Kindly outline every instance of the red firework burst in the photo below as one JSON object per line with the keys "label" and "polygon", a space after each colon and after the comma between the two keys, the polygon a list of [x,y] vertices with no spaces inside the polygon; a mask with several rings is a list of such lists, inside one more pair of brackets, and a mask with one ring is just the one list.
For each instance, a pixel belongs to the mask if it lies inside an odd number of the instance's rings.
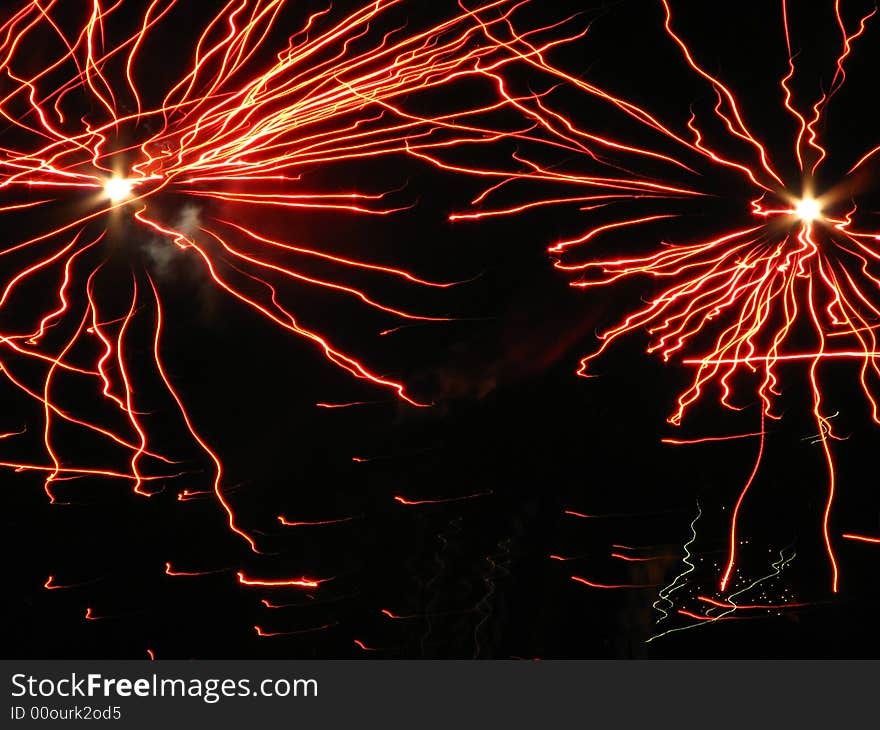
{"label": "red firework burst", "polygon": [[[534,77],[548,79],[543,91],[514,92],[518,85],[510,74],[492,74],[499,96],[534,125],[524,134],[510,134],[519,143],[509,166],[488,163],[483,167],[416,150],[412,153],[445,168],[486,177],[495,182],[473,201],[474,209],[451,216],[454,221],[512,215],[543,206],[577,205],[597,222],[585,231],[549,247],[557,269],[573,276],[572,286],[589,289],[634,281],[648,291],[642,304],[600,335],[601,345],[581,361],[579,374],[588,378],[593,361],[623,336],[647,331],[648,351],[694,372],[689,386],[679,396],[668,423],[678,426],[691,406],[716,392],[723,407],[740,411],[736,394],[760,398],[760,419],[750,434],[669,441],[691,443],[749,436],[758,439],[753,469],[732,508],[728,553],[719,583],[724,592],[735,566],[741,508],[763,461],[766,419],[780,419],[781,365],[801,363],[808,374],[814,419],[828,474],[827,493],[821,521],[833,592],[838,590],[838,565],[829,523],[837,484],[832,444],[836,438],[823,386],[823,368],[835,361],[854,361],[859,365],[858,379],[874,422],[880,423],[877,389],[880,377],[877,329],[880,318],[880,235],[868,224],[857,223],[862,212],[854,201],[865,166],[880,154],[880,145],[864,149],[843,165],[847,179],[836,186],[816,189],[831,147],[822,140],[829,104],[845,82],[845,66],[856,41],[867,32],[876,9],[846,20],[838,0],[828,5],[840,52],[828,62],[830,84],[806,104],[797,100],[793,89],[798,67],[788,4],[780,1],[778,40],[787,60],[778,73],[778,111],[795,132],[791,146],[783,150],[765,143],[747,118],[742,97],[701,59],[706,51],[680,33],[673,1],[658,0],[658,28],[677,57],[678,72],[688,76],[712,98],[704,107],[695,103],[672,122],[630,97],[568,72],[508,24],[505,38],[487,27],[487,35],[516,55]],[[488,205],[516,185],[543,186],[554,192],[535,193],[525,202]],[[565,160],[546,163],[547,151],[563,152]],[[731,212],[730,201],[740,201],[740,210]]]}
{"label": "red firework burst", "polygon": [[[179,473],[175,460],[156,449],[134,378],[132,358],[139,332],[150,331],[153,372],[177,406],[184,426],[213,465],[212,492],[227,514],[229,527],[256,549],[254,538],[239,524],[224,492],[222,460],[204,439],[163,363],[163,325],[167,316],[154,269],[173,251],[198,263],[216,288],[270,323],[310,342],[334,365],[417,406],[401,383],[378,374],[300,320],[290,303],[290,284],[306,284],[405,320],[437,320],[384,304],[362,289],[345,284],[346,272],[364,272],[424,287],[444,287],[402,269],[306,247],[272,237],[259,223],[268,211],[278,216],[318,210],[381,216],[396,210],[384,192],[315,187],[307,182],[313,170],[488,136],[474,121],[493,110],[443,96],[441,115],[419,113],[433,93],[498,69],[513,57],[486,34],[516,7],[508,0],[494,0],[472,10],[460,8],[424,28],[409,27],[400,14],[404,0],[376,0],[345,15],[327,8],[291,24],[289,3],[279,0],[231,0],[209,15],[188,48],[163,51],[163,32],[187,19],[193,5],[177,0],[153,0],[147,3],[95,0],[77,4],[32,0],[5,10],[0,32],[0,67],[4,80],[0,108],[6,126],[0,151],[0,188],[7,231],[25,232],[2,245],[0,366],[8,383],[41,407],[45,461],[5,460],[6,468],[45,473],[45,491],[54,503],[59,482],[88,475],[129,481],[138,495],[152,494],[151,483]],[[121,466],[82,465],[86,436],[119,450]],[[121,255],[132,272],[120,278],[119,241],[124,235],[129,255]],[[150,55],[161,51],[169,56],[160,73]],[[188,489],[180,493],[181,500],[208,493]],[[159,246],[160,255],[143,255]]]}

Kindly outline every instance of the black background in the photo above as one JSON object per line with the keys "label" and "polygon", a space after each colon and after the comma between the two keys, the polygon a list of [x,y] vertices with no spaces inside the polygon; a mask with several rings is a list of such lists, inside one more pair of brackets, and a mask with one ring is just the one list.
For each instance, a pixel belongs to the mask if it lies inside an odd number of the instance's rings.
{"label": "black background", "polygon": [[[585,230],[589,216],[574,209],[545,209],[473,224],[446,220],[481,190],[479,182],[433,169],[416,160],[396,159],[313,172],[322,183],[369,191],[396,189],[411,209],[383,218],[302,213],[265,223],[275,233],[413,270],[436,280],[471,280],[450,290],[388,289],[403,306],[459,320],[411,327],[381,338],[377,333],[400,322],[350,310],[302,291],[302,318],[357,352],[377,370],[398,376],[433,407],[418,410],[335,371],[313,348],[265,323],[207,286],[196,265],[178,261],[160,282],[168,315],[166,362],[204,436],[224,458],[230,495],[245,524],[262,531],[265,555],[255,556],[225,528],[221,511],[209,500],[178,503],[179,480],[159,496],[142,500],[118,484],[77,482],[70,505],[48,506],[38,478],[9,472],[0,476],[5,543],[4,654],[8,657],[141,658],[151,648],[159,657],[290,658],[494,658],[876,656],[877,548],[834,539],[842,565],[841,593],[833,597],[819,533],[825,486],[820,450],[803,439],[814,432],[802,409],[809,392],[797,367],[785,371],[786,418],[768,437],[769,454],[743,518],[743,537],[756,547],[744,556],[743,573],[762,576],[779,550],[789,545],[799,554],[774,595],[809,604],[801,609],[705,626],[645,644],[652,632],[654,590],[598,590],[572,582],[572,573],[609,583],[666,583],[681,570],[681,549],[700,504],[695,550],[702,559],[687,595],[714,594],[730,508],[751,468],[755,444],[749,441],[677,449],[658,442],[673,430],[664,423],[688,375],[646,356],[638,336],[604,356],[594,380],[574,377],[579,358],[594,347],[595,333],[638,303],[639,288],[584,294],[551,268],[546,245]],[[660,3],[635,1],[593,6],[537,1],[523,20],[557,19],[574,10],[596,20],[589,36],[557,55],[560,63],[683,125],[689,103],[712,98],[684,67],[663,30]],[[778,80],[787,69],[778,3],[676,3],[677,25],[707,65],[738,91],[753,126],[789,166],[792,121],[783,114]],[[856,388],[855,367],[828,366],[829,395],[847,440],[837,448],[840,494],[832,519],[833,532],[877,533],[880,522],[873,456],[878,442]],[[876,131],[876,29],[870,28],[847,65],[849,81],[830,109],[825,138],[831,153],[827,186],[858,158]],[[829,8],[797,8],[798,88],[811,103],[821,81],[828,82],[840,42],[828,4]],[[754,403],[735,419],[709,402],[699,406],[684,435],[753,430],[758,418]],[[238,569],[263,577],[333,577],[316,592],[241,588],[233,575]],[[648,567],[610,559],[611,544],[647,545],[665,558]],[[275,515],[304,520],[357,519],[329,526],[281,528]],[[405,507],[392,498],[437,499],[485,492],[481,498]],[[12,425],[34,417],[3,392]],[[186,46],[188,25],[166,29],[169,47]],[[158,79],[175,72],[173,62],[157,55],[150,61]],[[183,571],[223,571],[192,578],[165,576],[164,561]],[[349,409],[319,409],[315,402],[378,401]],[[47,592],[42,585],[49,575],[79,587]],[[207,3],[189,3],[193,23],[208,15]],[[745,216],[748,203],[731,190],[730,206]],[[268,631],[305,633],[257,638],[254,624]],[[564,510],[611,516],[580,520]],[[414,23],[427,2],[408,5]],[[389,621],[381,609],[414,618]],[[292,607],[267,610],[262,598]],[[716,224],[711,218],[694,222],[698,231]],[[579,557],[574,561],[552,561],[550,554]],[[103,618],[84,621],[86,606]],[[290,8],[292,24],[306,16]]]}

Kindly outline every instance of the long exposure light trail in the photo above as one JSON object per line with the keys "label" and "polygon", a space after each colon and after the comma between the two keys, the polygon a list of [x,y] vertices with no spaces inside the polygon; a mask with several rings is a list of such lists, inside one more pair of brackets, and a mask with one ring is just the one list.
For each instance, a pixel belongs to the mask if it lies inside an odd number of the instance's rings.
{"label": "long exposure light trail", "polygon": [[[709,67],[708,54],[697,39],[687,38],[674,0],[659,0],[643,7],[647,18],[656,15],[656,33],[678,65],[673,71],[712,100],[696,99],[672,119],[673,104],[657,99],[663,114],[632,98],[652,98],[633,78],[630,98],[552,60],[551,53],[517,32],[512,21],[505,36],[488,27],[485,33],[518,57],[533,82],[522,92],[512,73],[492,73],[498,97],[534,124],[527,136],[519,135],[508,162],[463,160],[447,150],[411,149],[412,154],[443,168],[490,181],[468,209],[450,215],[452,221],[474,221],[521,214],[542,207],[577,206],[589,222],[586,230],[554,242],[548,249],[559,271],[572,277],[571,286],[587,290],[615,285],[641,288],[642,296],[617,323],[599,333],[599,346],[581,360],[578,375],[594,378],[596,361],[623,337],[647,334],[647,351],[689,373],[690,383],[680,394],[667,422],[679,427],[692,407],[713,398],[726,410],[743,411],[757,399],[748,433],[732,436],[663,440],[675,445],[755,437],[754,456],[737,497],[731,501],[727,555],[719,579],[721,593],[729,591],[736,566],[742,519],[765,458],[768,427],[782,418],[781,395],[795,366],[806,376],[811,415],[826,474],[826,491],[819,521],[833,592],[839,591],[839,567],[831,530],[838,485],[835,451],[838,440],[826,386],[829,371],[851,361],[858,367],[856,380],[873,422],[880,424],[877,326],[880,318],[880,231],[859,202],[880,148],[838,153],[827,121],[830,102],[845,84],[847,62],[870,27],[877,8],[845,13],[839,0],[796,13],[833,12],[832,35],[838,52],[825,62],[831,81],[811,101],[802,101],[798,47],[811,42],[794,36],[790,2],[775,2],[778,48],[760,50],[768,54],[767,74],[776,74],[778,95],[767,115],[777,114],[777,126],[793,130],[791,146],[770,145],[752,120],[756,106]],[[831,160],[847,174],[827,183]],[[579,34],[588,38],[599,31],[590,26]],[[563,159],[546,162],[554,149]]]}

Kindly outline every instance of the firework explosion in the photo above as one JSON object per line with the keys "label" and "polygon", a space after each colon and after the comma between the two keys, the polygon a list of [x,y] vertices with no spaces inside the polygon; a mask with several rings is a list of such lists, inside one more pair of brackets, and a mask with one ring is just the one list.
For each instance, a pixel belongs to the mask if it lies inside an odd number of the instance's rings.
{"label": "firework explosion", "polygon": [[[191,21],[186,2],[155,0],[136,11],[129,2],[62,3],[33,1],[5,14],[0,45],[4,83],[0,109],[5,121],[0,169],[6,230],[27,232],[3,245],[2,368],[6,382],[43,410],[41,434],[44,460],[5,459],[6,468],[44,473],[48,499],[61,501],[61,482],[83,476],[127,480],[138,495],[152,495],[167,479],[187,472],[177,459],[154,446],[154,428],[137,379],[145,368],[133,365],[149,342],[154,377],[214,470],[211,489],[183,489],[180,500],[213,494],[226,512],[230,528],[257,550],[253,536],[239,525],[224,491],[222,461],[199,432],[163,361],[163,325],[170,316],[160,294],[162,269],[176,256],[194,260],[214,287],[262,319],[311,343],[335,366],[416,406],[402,384],[380,375],[303,322],[292,309],[290,289],[300,284],[356,301],[392,318],[421,321],[442,319],[398,309],[345,282],[351,272],[423,287],[447,287],[397,268],[304,247],[266,232],[260,221],[318,211],[382,216],[398,209],[383,191],[354,191],[308,180],[313,171],[465,139],[483,141],[485,133],[470,122],[491,109],[444,102],[442,115],[406,110],[429,107],[431,94],[502,66],[511,54],[484,35],[514,7],[505,0],[455,14],[419,30],[401,21],[402,0],[374,1],[346,15],[328,8],[291,20],[289,5],[281,0],[228,1],[193,35],[190,47],[168,51],[162,43],[167,27]],[[118,449],[117,465],[83,463],[89,438]],[[163,52],[180,72],[159,82],[148,60]],[[379,18],[390,31],[376,32]]]}
{"label": "firework explosion", "polygon": [[[397,325],[445,320],[392,305],[351,280],[441,289],[452,286],[392,266],[295,242],[284,224],[313,214],[383,216],[414,205],[403,190],[339,186],[334,180],[375,159],[410,156],[439,168],[492,181],[467,210],[450,216],[453,221],[501,219],[542,208],[573,207],[590,217],[590,229],[556,242],[549,250],[577,289],[642,288],[645,303],[600,335],[600,347],[581,361],[580,375],[592,377],[595,359],[625,335],[648,331],[650,351],[694,374],[668,421],[678,427],[695,405],[713,397],[730,411],[746,410],[758,395],[753,426],[733,435],[663,439],[675,445],[742,439],[754,442],[755,460],[733,508],[724,560],[712,561],[694,550],[700,506],[683,549],[683,568],[668,582],[669,551],[614,543],[609,556],[630,575],[617,581],[576,569],[579,587],[654,593],[658,624],[677,614],[697,627],[806,605],[780,583],[796,556],[792,546],[769,551],[768,574],[748,578],[738,563],[743,505],[760,471],[768,428],[782,416],[781,393],[796,370],[806,373],[816,434],[829,477],[820,526],[835,592],[839,586],[831,510],[836,489],[834,416],[824,382],[828,368],[854,361],[861,389],[878,424],[876,342],[878,267],[874,232],[858,199],[880,150],[871,144],[844,162],[824,136],[828,112],[845,83],[848,60],[872,24],[873,9],[844,15],[838,0],[828,7],[840,52],[826,62],[829,81],[815,97],[803,97],[796,24],[782,1],[778,43],[785,61],[774,81],[792,135],[785,147],[765,141],[741,92],[710,67],[699,44],[689,41],[674,3],[657,0],[657,29],[675,55],[676,70],[700,86],[674,118],[555,58],[594,34],[578,17],[549,25],[515,22],[528,4],[499,0],[416,25],[407,21],[405,0],[379,0],[347,14],[332,8],[297,14],[283,0],[240,0],[220,3],[181,49],[163,44],[169,28],[193,21],[183,0],[105,3],[32,2],[5,14],[2,37],[4,141],[0,150],[0,208],[8,223],[0,301],[0,364],[12,394],[42,410],[40,426],[6,428],[0,439],[19,450],[1,465],[42,475],[50,502],[64,503],[64,482],[82,478],[128,482],[141,497],[156,494],[174,477],[188,480],[178,500],[216,499],[232,531],[258,553],[259,527],[242,526],[220,455],[205,438],[167,363],[175,354],[164,336],[180,306],[163,274],[171,262],[190,261],[208,287],[256,318],[311,345],[334,366],[412,406],[425,406],[399,380],[380,374],[336,343],[339,333],[307,325],[311,311],[294,297],[305,289],[350,301]],[[508,538],[489,551],[479,578],[486,591],[474,605],[448,607],[435,584],[449,565],[447,547],[461,526],[456,519],[438,533],[437,574],[425,586],[438,594],[425,609],[381,609],[390,622],[427,622],[422,652],[434,617],[472,616],[476,657],[481,654],[498,582],[510,573],[512,549]],[[264,577],[239,566],[198,570],[173,560],[163,573],[174,578],[225,574],[246,589],[306,591],[306,601],[260,601],[265,610],[320,604],[313,594],[330,578]],[[494,491],[477,487],[429,495],[410,489],[388,499],[407,511],[490,501]],[[252,630],[260,640],[326,631],[340,622],[319,620],[297,629],[261,621]],[[282,529],[356,523],[366,515],[353,512],[315,521],[277,514]],[[706,558],[720,573],[720,590],[710,597],[696,588],[691,575]],[[193,458],[179,453],[186,440],[202,451],[199,459],[211,468],[208,486],[193,486]],[[48,576],[45,591],[89,586],[101,577],[74,583]],[[361,652],[385,651],[388,643],[365,636],[352,642]],[[158,79],[149,60],[159,52],[174,74]],[[165,449],[170,411],[177,420],[175,449]],[[879,538],[847,532],[839,537],[872,546]],[[89,606],[83,618],[101,622],[113,616]],[[375,400],[315,404],[330,409],[365,405]],[[692,606],[675,610],[673,600],[687,594]],[[568,510],[573,521],[596,516]],[[651,638],[681,631],[663,626]],[[509,162],[497,152],[515,146]]]}
{"label": "firework explosion", "polygon": [[[582,359],[578,374],[592,378],[596,359],[624,336],[647,332],[647,351],[694,374],[667,421],[677,427],[696,404],[715,397],[726,410],[745,410],[756,393],[759,405],[748,433],[666,441],[681,444],[749,438],[755,441],[753,467],[732,507],[726,558],[720,566],[720,594],[729,590],[736,567],[743,507],[761,468],[768,425],[782,418],[781,391],[798,366],[805,372],[816,436],[826,464],[827,489],[820,521],[832,592],[838,592],[839,570],[832,527],[836,480],[834,414],[826,390],[826,373],[846,362],[857,364],[857,379],[874,423],[880,423],[877,388],[880,381],[876,328],[880,311],[880,236],[859,199],[870,182],[869,167],[878,160],[880,147],[870,145],[844,160],[826,140],[826,120],[846,80],[847,63],[873,22],[876,9],[843,12],[839,0],[825,7],[839,51],[821,67],[825,85],[806,99],[796,89],[814,89],[799,71],[799,49],[809,44],[791,30],[797,25],[785,0],[776,6],[778,48],[783,55],[775,80],[776,106],[792,141],[784,146],[765,142],[745,111],[753,105],[704,60],[707,50],[679,29],[684,23],[673,2],[661,0],[649,10],[679,74],[694,84],[698,96],[672,120],[608,86],[568,72],[541,49],[523,40],[527,53],[487,29],[487,34],[517,54],[532,85],[524,92],[511,74],[494,74],[497,94],[533,124],[527,135],[516,135],[510,164],[458,162],[452,157],[413,152],[441,167],[484,177],[493,182],[473,202],[473,209],[451,215],[452,220],[487,220],[551,206],[576,206],[597,223],[549,247],[557,269],[573,277],[572,286],[587,290],[614,285],[642,294],[642,304],[599,335],[600,347]],[[836,172],[826,173],[833,158]],[[594,36],[589,26],[580,35]]]}

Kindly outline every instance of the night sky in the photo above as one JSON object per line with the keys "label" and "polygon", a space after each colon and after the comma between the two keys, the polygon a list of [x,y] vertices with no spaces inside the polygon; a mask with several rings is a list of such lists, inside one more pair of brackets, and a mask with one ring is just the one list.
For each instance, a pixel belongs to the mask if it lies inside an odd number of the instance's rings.
{"label": "night sky", "polygon": [[[415,324],[382,336],[382,331],[408,323],[298,287],[296,309],[303,319],[433,406],[418,409],[331,366],[314,347],[257,318],[213,286],[191,257],[158,262],[132,241],[140,234],[123,219],[109,227],[110,270],[123,278],[131,265],[150,267],[159,281],[166,313],[165,363],[204,437],[223,458],[228,494],[243,522],[258,534],[265,554],[255,556],[226,526],[213,500],[177,501],[180,489],[205,487],[204,463],[148,500],[111,481],[79,479],[64,486],[67,505],[49,505],[39,475],[0,472],[5,544],[4,656],[11,658],[176,658],[506,658],[873,657],[880,648],[876,627],[878,546],[836,539],[842,588],[832,596],[819,527],[826,486],[802,370],[781,368],[784,419],[768,431],[768,453],[741,525],[741,574],[754,578],[769,573],[781,550],[796,557],[755,599],[804,605],[777,611],[754,611],[654,640],[657,592],[683,570],[683,546],[689,539],[696,566],[671,609],[695,610],[697,595],[715,595],[732,505],[755,460],[753,440],[683,447],[662,444],[660,438],[746,431],[758,420],[756,401],[739,413],[724,412],[712,399],[698,405],[680,433],[665,422],[689,374],[644,353],[646,340],[633,336],[604,355],[589,379],[575,376],[580,358],[596,347],[596,335],[651,294],[632,284],[584,292],[553,268],[545,248],[562,237],[577,235],[597,219],[573,206],[544,208],[477,222],[447,220],[486,187],[481,181],[399,156],[316,169],[309,180],[364,191],[389,191],[405,210],[380,217],[312,211],[270,214],[264,229],[322,250],[387,262],[435,280],[464,282],[438,291],[371,280],[372,289],[397,305],[453,321]],[[692,103],[711,104],[711,95],[683,67],[662,28],[662,7],[652,0],[594,4],[535,0],[520,22],[545,24],[578,11],[591,34],[556,53],[556,63],[681,124]],[[777,2],[718,4],[677,0],[678,27],[707,65],[739,92],[745,113],[769,145],[790,147],[792,126],[780,110],[779,73],[787,61]],[[839,494],[832,519],[833,533],[880,534],[880,496],[874,475],[880,430],[871,424],[851,363],[827,367],[828,397],[844,440],[836,445]],[[847,83],[834,102],[825,127],[830,159],[817,185],[837,185],[858,151],[877,144],[875,75],[880,39],[871,24],[847,63]],[[810,99],[832,68],[841,43],[825,10],[798,9],[799,89]],[[748,200],[721,176],[710,182],[716,197],[680,224],[700,235],[719,217],[748,218]],[[237,585],[238,570],[252,576],[332,578],[315,590],[250,588]],[[6,429],[39,425],[40,412],[4,386],[0,391]],[[161,414],[171,406],[147,385],[144,400],[156,395],[157,440],[173,445],[182,434]],[[871,175],[857,182],[860,210],[879,209]],[[177,72],[173,53],[151,57],[158,81]],[[192,40],[183,21],[165,31],[170,49]],[[595,589],[570,580],[573,574],[601,583],[646,586],[626,589]],[[150,341],[146,329],[133,367],[147,372]],[[340,523],[284,528],[278,517]],[[210,3],[183,1],[196,25]],[[428,2],[405,3],[415,25]],[[621,551],[655,558],[644,562],[611,558]],[[165,575],[166,560],[178,571],[208,573],[191,577]],[[350,408],[318,408],[315,403],[367,402]],[[286,16],[300,25],[307,11],[291,7]],[[855,1],[845,16],[855,23],[863,14]],[[48,575],[71,588],[45,590]],[[440,502],[404,506],[393,497]],[[508,160],[509,146],[483,153]],[[665,628],[694,623],[672,615]],[[570,113],[590,115],[572,99]]]}

